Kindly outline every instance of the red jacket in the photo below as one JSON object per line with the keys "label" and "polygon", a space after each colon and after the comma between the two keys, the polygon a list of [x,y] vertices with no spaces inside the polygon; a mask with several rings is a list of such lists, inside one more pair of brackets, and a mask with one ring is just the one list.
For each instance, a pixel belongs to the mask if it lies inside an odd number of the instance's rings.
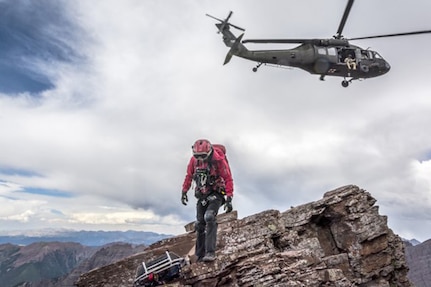
{"label": "red jacket", "polygon": [[[227,196],[233,196],[233,181],[231,171],[228,163],[224,153],[219,148],[214,148],[210,165],[211,169],[210,171],[210,175],[214,176],[218,179],[221,179],[224,183],[225,191]],[[208,166],[208,163],[203,162],[199,161],[194,157],[192,156],[188,164],[187,168],[187,172],[184,181],[182,191],[186,192],[190,189],[196,169]]]}

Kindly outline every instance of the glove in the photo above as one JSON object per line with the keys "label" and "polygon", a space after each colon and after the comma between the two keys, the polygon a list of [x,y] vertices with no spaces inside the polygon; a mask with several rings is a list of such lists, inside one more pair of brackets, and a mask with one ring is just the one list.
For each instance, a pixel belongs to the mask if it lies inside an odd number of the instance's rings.
{"label": "glove", "polygon": [[187,205],[188,199],[187,194],[186,192],[182,192],[181,201],[183,205]]}
{"label": "glove", "polygon": [[226,199],[225,206],[224,204],[224,209],[226,212],[227,213],[231,212],[233,210],[232,203],[232,197],[230,196],[229,195]]}

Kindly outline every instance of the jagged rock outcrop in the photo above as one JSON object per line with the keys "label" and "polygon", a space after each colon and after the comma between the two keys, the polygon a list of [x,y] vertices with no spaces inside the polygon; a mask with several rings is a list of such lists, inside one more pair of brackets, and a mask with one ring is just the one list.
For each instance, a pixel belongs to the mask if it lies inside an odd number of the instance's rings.
{"label": "jagged rock outcrop", "polygon": [[[283,212],[270,210],[241,219],[232,218],[236,213],[219,215],[218,249],[216,262],[210,263],[192,263],[184,267],[179,281],[170,284],[169,286],[301,286],[307,287],[320,286],[352,287],[350,286],[375,287],[412,286],[407,277],[408,269],[405,258],[403,241],[387,227],[387,217],[379,215],[375,199],[367,192],[355,186],[350,185],[325,193],[321,200],[295,207]],[[98,286],[111,287],[132,286],[136,267],[143,261],[149,261],[169,250],[186,257],[193,248],[195,237],[193,231],[155,243],[143,252],[116,263],[92,271],[82,275],[76,284],[79,287],[93,287]]]}

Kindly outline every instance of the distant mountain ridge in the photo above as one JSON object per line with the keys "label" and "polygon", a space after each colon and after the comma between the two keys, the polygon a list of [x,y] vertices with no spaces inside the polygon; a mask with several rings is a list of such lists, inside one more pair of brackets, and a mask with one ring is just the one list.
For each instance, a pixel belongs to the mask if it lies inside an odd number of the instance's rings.
{"label": "distant mountain ridge", "polygon": [[107,265],[142,251],[148,246],[144,245],[134,245],[127,243],[114,243],[105,245],[101,247],[94,247],[84,246],[78,243],[68,242],[37,242],[25,246],[21,246],[10,244],[0,244],[0,281],[2,287],[55,287],[74,286],[74,282],[78,279],[79,275],[92,269]]}
{"label": "distant mountain ridge", "polygon": [[431,262],[431,239],[430,239],[416,245],[412,245],[406,244],[405,251],[406,256],[406,260],[408,264],[410,270],[408,275],[409,279],[413,282],[415,286],[420,287],[431,287],[431,268],[430,270]]}
{"label": "distant mountain ridge", "polygon": [[38,230],[21,234],[2,232],[3,233],[0,237],[0,244],[27,245],[37,242],[74,242],[79,243],[85,246],[101,246],[115,242],[123,242],[137,245],[142,244],[149,245],[157,241],[167,238],[172,237],[173,235],[144,231],[86,231],[62,230],[48,229],[46,230]]}
{"label": "distant mountain ridge", "polygon": [[107,265],[129,256],[143,251],[148,245],[161,240],[172,237],[172,235],[143,231],[77,231],[61,229],[43,229],[30,231],[25,233],[12,231],[1,231],[0,236],[0,287],[46,287],[73,286],[79,275],[92,269]]}
{"label": "distant mountain ridge", "polygon": [[415,245],[421,244],[421,242],[415,239],[411,239],[409,240],[405,240],[407,241],[413,246],[417,246]]}

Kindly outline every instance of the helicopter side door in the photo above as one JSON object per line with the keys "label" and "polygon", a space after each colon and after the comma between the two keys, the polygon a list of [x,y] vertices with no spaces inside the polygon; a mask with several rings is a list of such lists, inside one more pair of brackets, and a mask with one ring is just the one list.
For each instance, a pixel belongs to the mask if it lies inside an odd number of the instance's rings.
{"label": "helicopter side door", "polygon": [[314,64],[312,69],[312,73],[319,74],[328,74],[328,73],[332,74],[336,71],[332,67],[337,64],[338,60],[338,55],[337,51],[334,47],[318,46],[314,46],[315,52],[315,59]]}

